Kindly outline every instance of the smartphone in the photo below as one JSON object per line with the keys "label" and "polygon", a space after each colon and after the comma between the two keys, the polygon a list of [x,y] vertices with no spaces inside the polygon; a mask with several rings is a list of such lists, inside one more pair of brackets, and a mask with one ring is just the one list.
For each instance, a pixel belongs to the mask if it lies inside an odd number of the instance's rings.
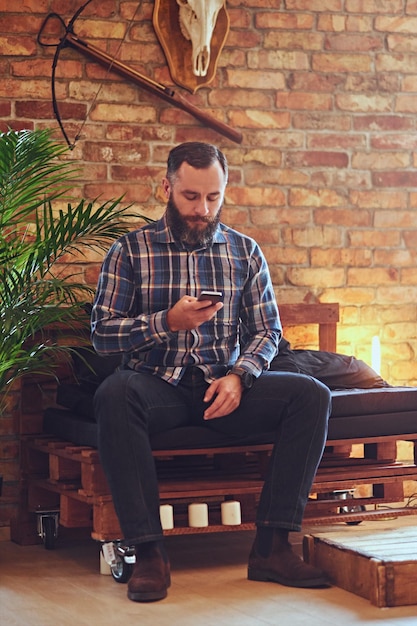
{"label": "smartphone", "polygon": [[211,301],[212,306],[213,305],[222,300],[223,296],[223,293],[219,291],[207,291],[203,290],[200,294],[198,298],[199,301],[207,300]]}

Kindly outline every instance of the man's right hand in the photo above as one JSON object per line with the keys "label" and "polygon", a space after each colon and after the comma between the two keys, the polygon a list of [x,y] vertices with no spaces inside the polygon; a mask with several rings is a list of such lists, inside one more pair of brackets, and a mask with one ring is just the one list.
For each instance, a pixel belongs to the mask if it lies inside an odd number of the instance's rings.
{"label": "man's right hand", "polygon": [[222,301],[212,305],[210,301],[199,301],[196,297],[184,296],[167,312],[167,320],[169,328],[173,333],[182,330],[192,330],[198,327],[203,323],[212,319],[223,306]]}

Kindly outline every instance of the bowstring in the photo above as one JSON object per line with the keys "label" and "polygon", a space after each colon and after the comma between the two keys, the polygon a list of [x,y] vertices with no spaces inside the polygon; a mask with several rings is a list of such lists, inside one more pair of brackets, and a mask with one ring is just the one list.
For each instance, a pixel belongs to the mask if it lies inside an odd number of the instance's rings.
{"label": "bowstring", "polygon": [[106,72],[103,78],[100,83],[99,87],[95,94],[91,103],[89,104],[85,118],[82,122],[77,131],[72,146],[72,150],[80,138],[82,132],[86,124],[90,114],[92,110],[95,105],[104,85],[104,81],[106,80],[112,69],[114,63],[117,59],[121,49],[126,40],[129,33],[131,29],[139,9],[141,6],[141,0],[137,4],[134,13],[132,17],[129,21],[124,35],[120,41],[111,61],[107,68]]}

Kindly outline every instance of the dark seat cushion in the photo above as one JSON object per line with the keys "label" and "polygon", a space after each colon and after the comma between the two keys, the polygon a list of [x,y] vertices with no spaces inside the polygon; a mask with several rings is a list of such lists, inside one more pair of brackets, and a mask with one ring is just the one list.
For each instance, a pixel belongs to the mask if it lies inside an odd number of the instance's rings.
{"label": "dark seat cushion", "polygon": [[363,438],[374,436],[383,436],[399,434],[409,434],[417,432],[417,388],[411,387],[390,387],[386,388],[341,390],[332,391],[332,412],[329,424],[329,439]]}
{"label": "dark seat cushion", "polygon": [[[278,371],[295,371],[315,376],[332,389],[332,411],[329,423],[329,439],[346,439],[401,434],[410,434],[417,431],[417,388],[405,387],[391,387],[373,370],[363,362],[352,357],[322,351],[292,350],[284,339],[281,356],[274,359],[271,369]],[[44,415],[44,432],[55,435],[79,445],[97,446],[97,427],[94,416],[93,399],[95,391],[102,380],[113,372],[120,365],[120,357],[99,357],[91,349],[81,348],[74,351],[74,373],[78,383],[59,385],[56,402],[64,409],[56,408],[47,409]],[[189,427],[171,429],[152,437],[151,443],[154,449],[174,449],[262,443],[272,443],[274,434],[265,433],[249,439],[232,439],[203,427]],[[344,381],[346,388],[340,389]]]}
{"label": "dark seat cushion", "polygon": [[[203,427],[191,426],[176,428],[156,434],[151,437],[151,445],[153,450],[176,449],[188,449],[255,444],[273,443],[274,434],[264,433],[258,436],[235,439]],[[86,420],[81,416],[65,409],[49,408],[44,412],[43,421],[43,432],[53,435],[78,445],[97,447],[97,423]]]}

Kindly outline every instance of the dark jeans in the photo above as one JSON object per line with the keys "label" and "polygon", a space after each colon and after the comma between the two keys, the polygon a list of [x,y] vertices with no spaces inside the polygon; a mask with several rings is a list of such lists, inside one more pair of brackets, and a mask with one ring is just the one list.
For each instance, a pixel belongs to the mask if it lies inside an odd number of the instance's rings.
{"label": "dark jeans", "polygon": [[124,538],[134,544],[161,539],[163,535],[160,522],[158,485],[149,438],[152,434],[185,425],[199,425],[238,438],[264,432],[276,432],[275,442],[257,513],[257,525],[283,528],[293,531],[301,530],[302,519],[311,486],[325,446],[331,401],[329,389],[313,377],[287,372],[265,372],[255,382],[252,388],[244,392],[239,408],[226,417],[204,421],[202,416],[206,405],[202,400],[207,386],[200,369],[191,367],[176,388],[157,377],[126,370],[119,371],[107,378],[95,393],[95,409],[99,426],[99,448],[102,464],[108,480]]}

